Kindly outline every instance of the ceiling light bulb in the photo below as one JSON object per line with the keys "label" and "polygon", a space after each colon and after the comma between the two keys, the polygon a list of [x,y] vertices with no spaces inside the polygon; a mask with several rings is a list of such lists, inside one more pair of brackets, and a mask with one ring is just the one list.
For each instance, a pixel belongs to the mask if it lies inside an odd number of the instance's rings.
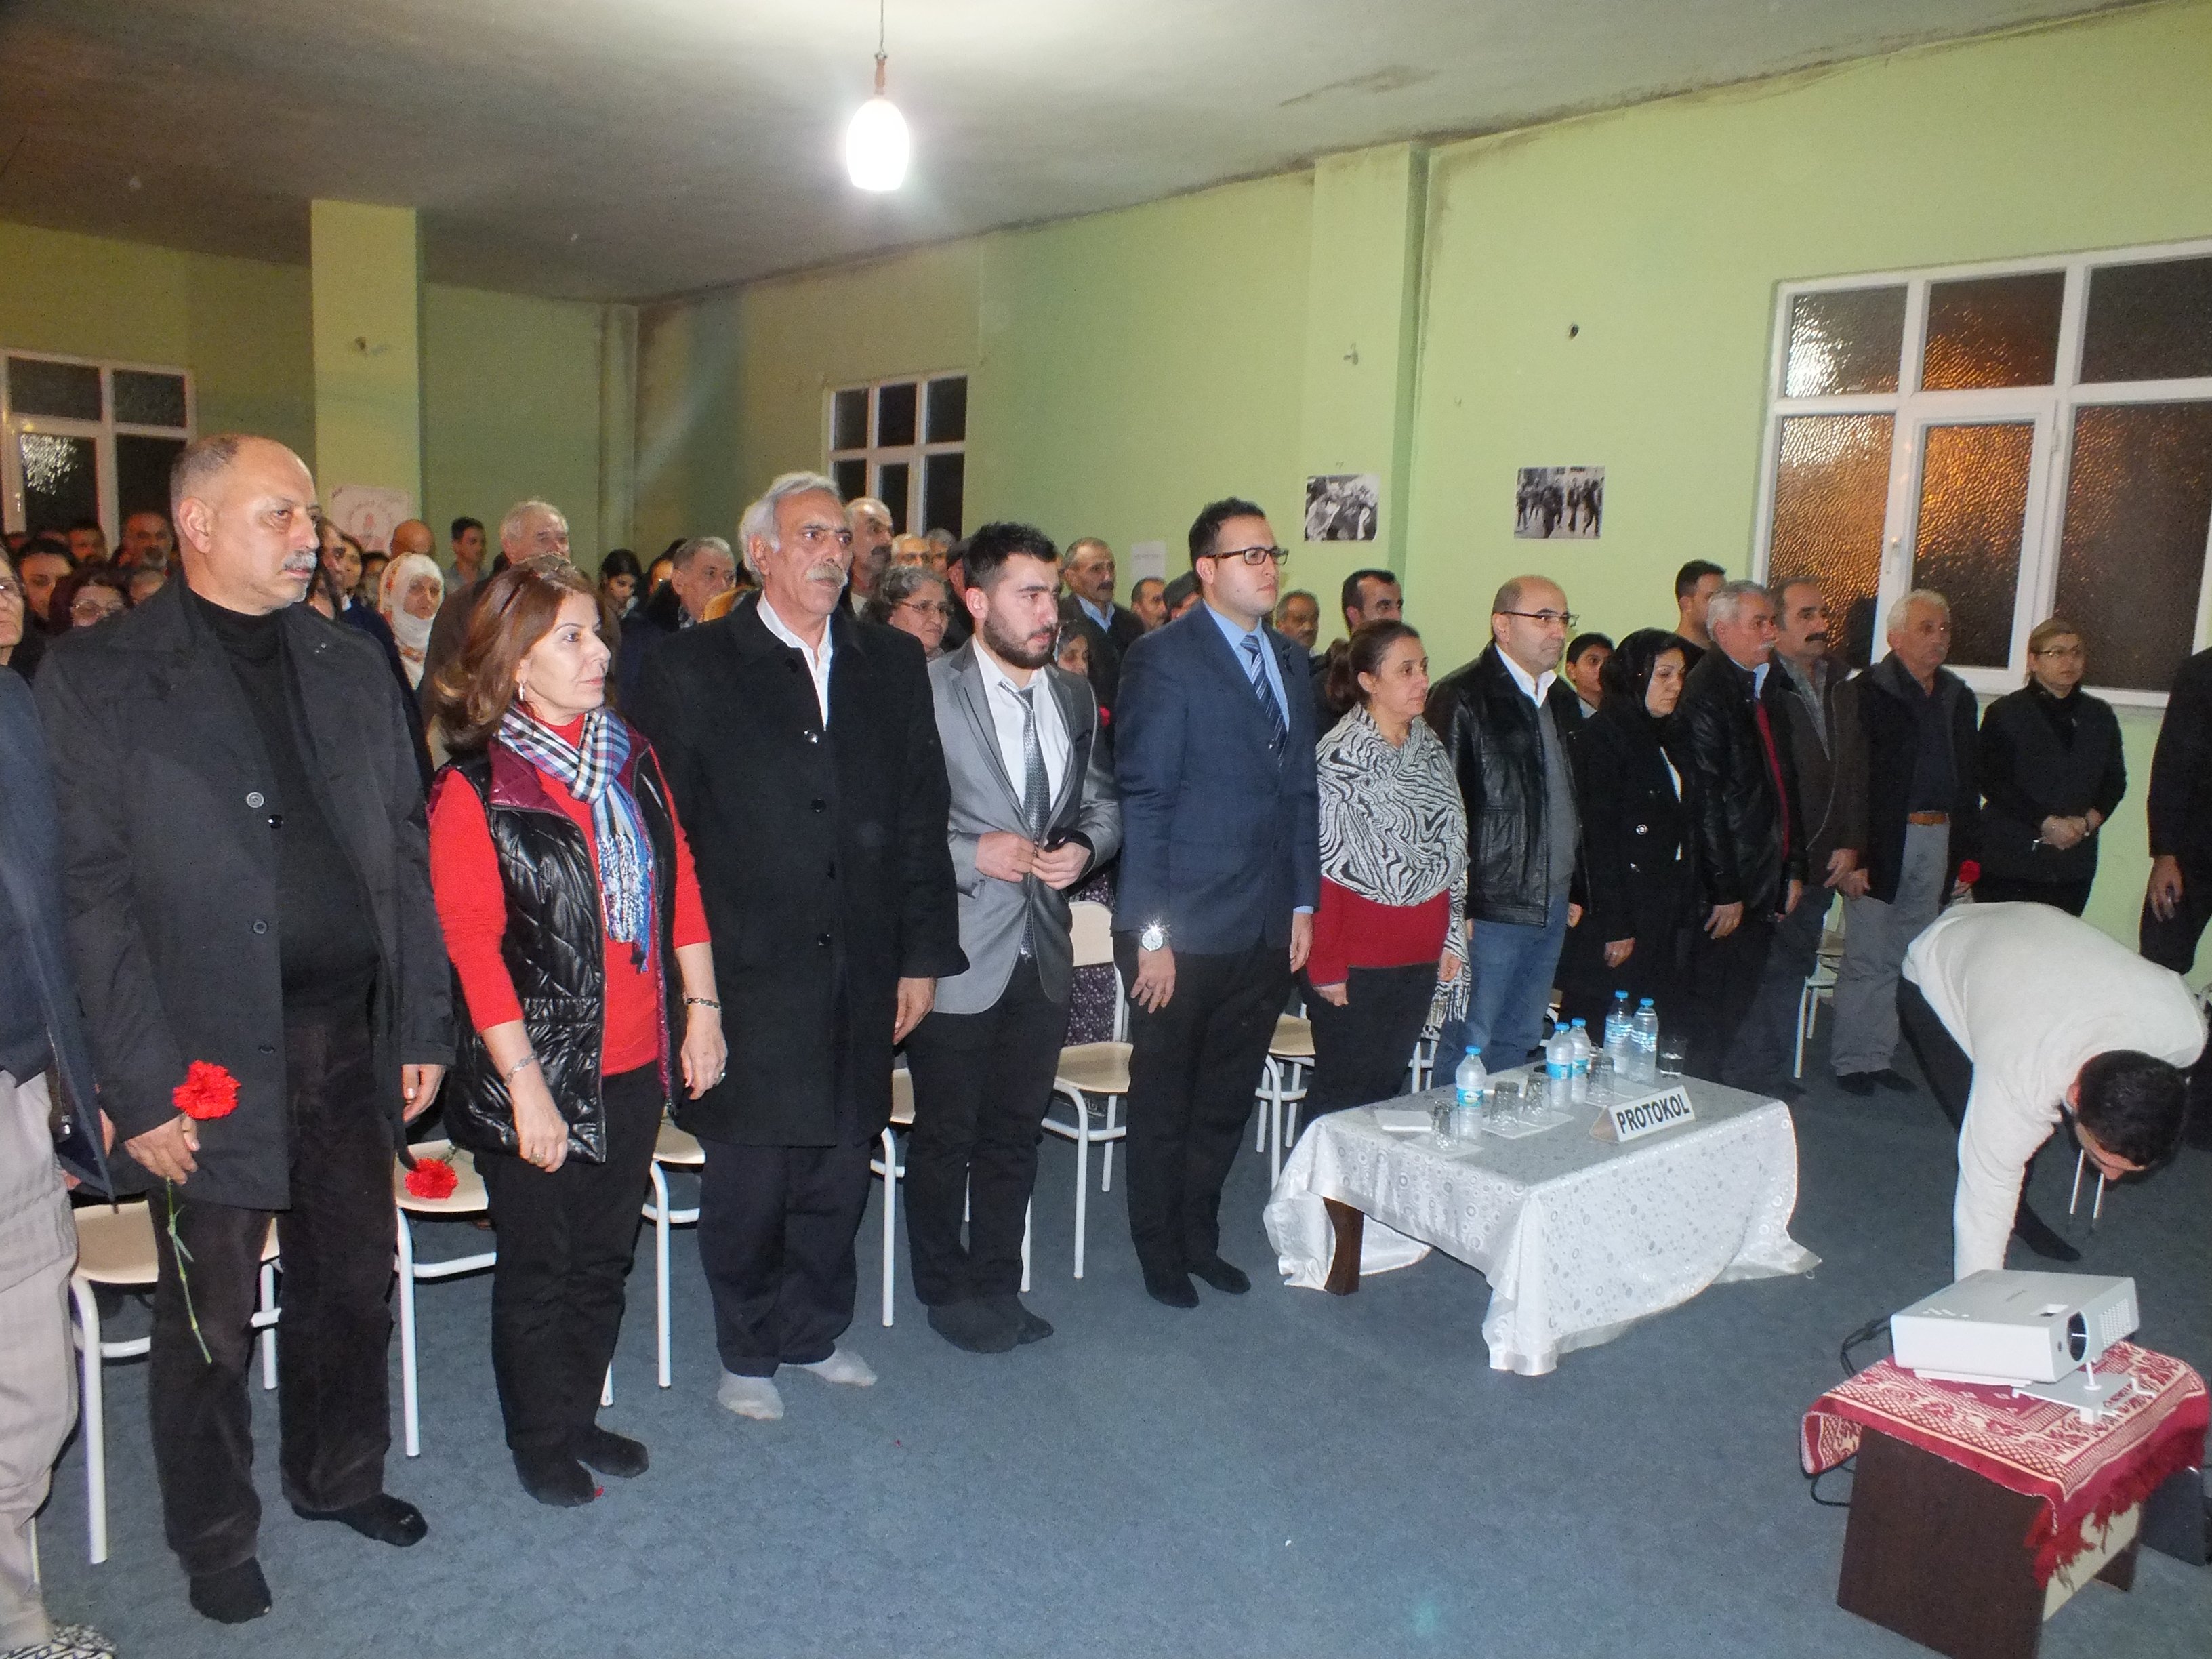
{"label": "ceiling light bulb", "polygon": [[912,149],[908,126],[901,112],[881,90],[881,71],[878,68],[878,91],[854,113],[844,140],[846,161],[852,185],[861,190],[881,192],[896,190],[903,181]]}

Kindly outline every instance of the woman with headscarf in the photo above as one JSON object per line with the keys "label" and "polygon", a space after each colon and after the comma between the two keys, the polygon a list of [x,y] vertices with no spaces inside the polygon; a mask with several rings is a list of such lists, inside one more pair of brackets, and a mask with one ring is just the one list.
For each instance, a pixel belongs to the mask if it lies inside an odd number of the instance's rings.
{"label": "woman with headscarf", "polygon": [[1330,700],[1348,710],[1317,745],[1321,890],[1304,978],[1316,1060],[1304,1104],[1307,1119],[1396,1096],[1442,980],[1457,1009],[1464,1006],[1469,975],[1465,970],[1468,836],[1462,794],[1443,744],[1423,718],[1429,683],[1427,659],[1418,632],[1400,621],[1377,621],[1358,629],[1331,669]]}
{"label": "woman with headscarf", "polygon": [[443,576],[434,561],[424,554],[408,554],[389,561],[380,580],[377,609],[391,629],[411,687],[420,687],[430,634],[443,599]]}
{"label": "woman with headscarf", "polygon": [[1628,992],[1632,1006],[1642,997],[1678,1000],[1681,957],[1694,912],[1690,812],[1685,800],[1686,775],[1669,754],[1673,714],[1681,691],[1690,648],[1681,637],[1664,629],[1644,628],[1622,639],[1601,670],[1603,699],[1584,725],[1577,767],[1589,904],[1581,924],[1600,945],[1610,987]]}

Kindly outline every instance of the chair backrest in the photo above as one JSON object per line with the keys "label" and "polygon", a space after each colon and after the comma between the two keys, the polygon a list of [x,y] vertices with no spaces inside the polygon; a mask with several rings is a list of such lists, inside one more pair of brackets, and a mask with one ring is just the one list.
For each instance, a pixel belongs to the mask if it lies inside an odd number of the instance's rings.
{"label": "chair backrest", "polygon": [[1094,901],[1082,900],[1071,903],[1071,934],[1074,967],[1080,968],[1111,964],[1114,959],[1111,931],[1111,911],[1109,907]]}

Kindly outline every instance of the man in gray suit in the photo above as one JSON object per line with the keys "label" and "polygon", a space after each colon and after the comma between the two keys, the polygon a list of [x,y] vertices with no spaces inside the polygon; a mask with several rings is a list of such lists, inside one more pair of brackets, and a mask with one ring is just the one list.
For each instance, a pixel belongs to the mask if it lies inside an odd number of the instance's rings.
{"label": "man in gray suit", "polygon": [[1120,848],[1120,814],[1110,763],[1103,754],[1097,699],[1085,679],[1052,665],[1057,627],[1055,548],[1039,530],[1004,521],[980,527],[967,546],[964,603],[976,631],[967,645],[930,665],[930,679],[951,793],[949,833],[966,971],[939,981],[933,1009],[906,1040],[916,1115],[907,1157],[908,1220],[915,1285],[934,1330],[969,1352],[1000,1352],[1051,1334],[1051,1326],[1020,1304],[1021,1247],[1044,1113],[1068,1019],[1073,955],[1066,891]]}

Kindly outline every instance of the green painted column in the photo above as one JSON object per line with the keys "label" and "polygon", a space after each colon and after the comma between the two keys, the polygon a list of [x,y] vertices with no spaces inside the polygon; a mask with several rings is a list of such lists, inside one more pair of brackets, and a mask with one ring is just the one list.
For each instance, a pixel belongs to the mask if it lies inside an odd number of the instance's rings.
{"label": "green painted column", "polygon": [[600,331],[599,556],[615,547],[632,545],[637,492],[637,456],[639,312],[635,306],[617,303],[602,307]]}
{"label": "green painted column", "polygon": [[318,485],[325,503],[337,486],[350,484],[405,490],[419,513],[422,506],[422,433],[420,243],[415,210],[319,199],[311,207],[313,330]]}
{"label": "green painted column", "polygon": [[1419,332],[1428,152],[1419,144],[1401,143],[1321,158],[1315,165],[1304,364],[1299,487],[1312,475],[1372,474],[1381,482],[1375,541],[1304,543],[1303,492],[1290,520],[1275,527],[1294,556],[1285,587],[1310,589],[1322,602],[1323,643],[1343,635],[1337,590],[1350,571],[1370,566],[1403,572]]}

